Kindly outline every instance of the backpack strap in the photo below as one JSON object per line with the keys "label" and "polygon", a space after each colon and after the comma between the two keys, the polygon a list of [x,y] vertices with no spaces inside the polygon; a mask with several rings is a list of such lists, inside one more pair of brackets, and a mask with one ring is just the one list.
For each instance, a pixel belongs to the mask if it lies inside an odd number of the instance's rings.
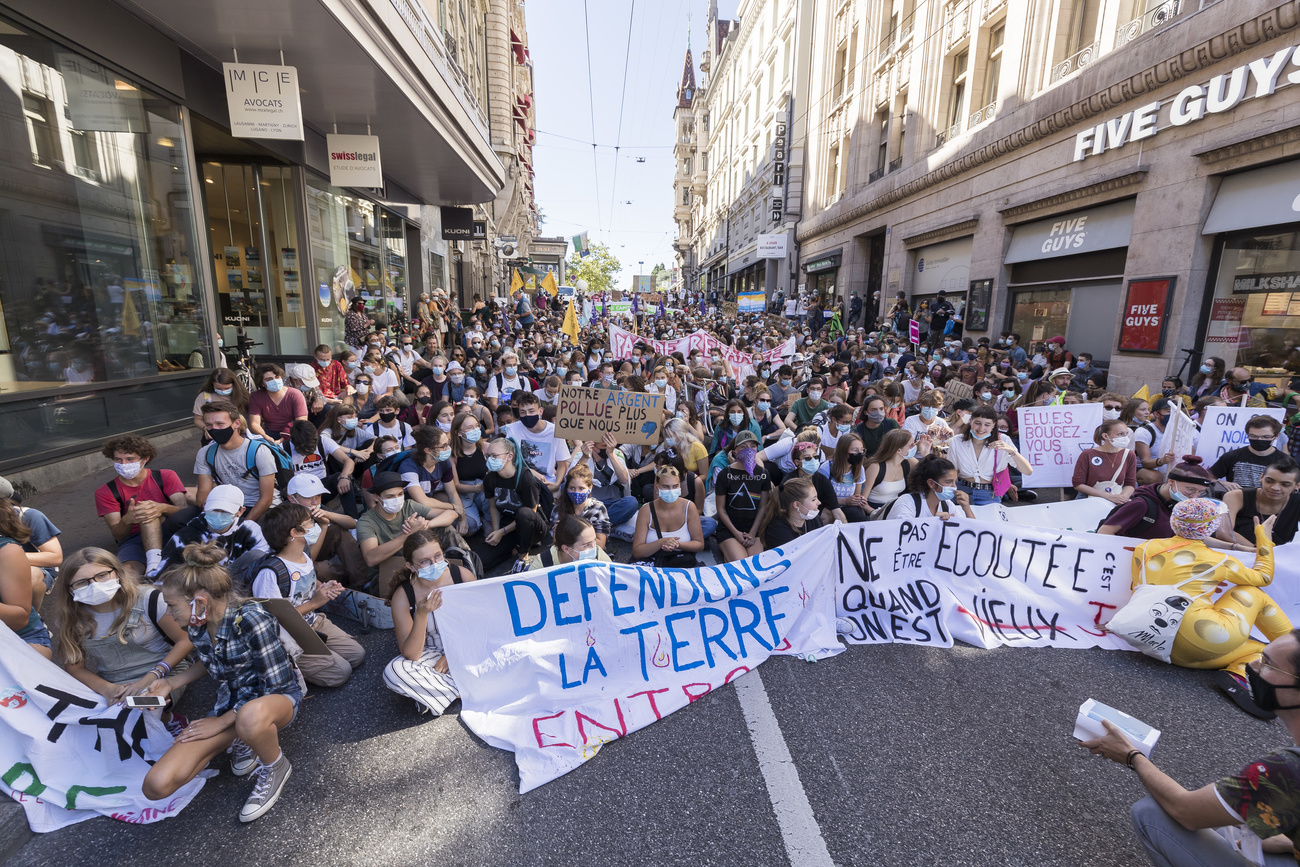
{"label": "backpack strap", "polygon": [[118,485],[116,476],[105,485],[119,505],[120,514],[124,514],[127,508],[126,503]]}
{"label": "backpack strap", "polygon": [[162,592],[160,588],[154,588],[150,592],[147,598],[146,605],[146,615],[158,633],[170,644],[174,645],[174,642],[161,628],[159,620],[156,614],[156,603]]}
{"label": "backpack strap", "polygon": [[209,468],[211,476],[216,484],[222,484],[216,470],[216,451],[219,447],[218,443],[214,442],[209,445],[205,455],[205,461]]}
{"label": "backpack strap", "polygon": [[262,569],[270,569],[275,573],[278,587],[283,597],[287,599],[290,595],[292,587],[292,577],[288,569],[278,555],[270,554],[261,564]]}
{"label": "backpack strap", "polygon": [[654,503],[652,500],[649,504],[653,528],[654,528],[659,538],[663,539],[663,534],[657,514]]}
{"label": "backpack strap", "polygon": [[407,597],[410,613],[413,619],[415,615],[417,606],[414,589],[409,579],[400,584],[400,588]]}
{"label": "backpack strap", "polygon": [[551,554],[551,548],[544,548],[540,555],[540,559],[543,566],[549,568],[554,565],[554,560]]}

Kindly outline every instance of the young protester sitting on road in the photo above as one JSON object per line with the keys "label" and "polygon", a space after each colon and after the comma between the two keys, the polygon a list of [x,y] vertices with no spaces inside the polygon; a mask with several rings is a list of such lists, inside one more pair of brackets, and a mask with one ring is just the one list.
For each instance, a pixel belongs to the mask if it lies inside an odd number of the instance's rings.
{"label": "young protester sitting on road", "polygon": [[365,583],[367,568],[358,543],[351,532],[358,524],[350,515],[324,510],[321,504],[328,493],[319,479],[310,475],[296,475],[287,486],[287,501],[298,504],[308,509],[321,532],[319,541],[312,544],[312,554],[318,579],[323,582],[336,581],[347,587],[359,587]]}
{"label": "young protester sitting on road", "polygon": [[1183,462],[1172,467],[1167,480],[1160,484],[1144,485],[1135,488],[1129,502],[1117,507],[1104,519],[1097,532],[1103,534],[1119,535],[1145,539],[1165,539],[1173,535],[1168,519],[1175,505],[1185,500],[1205,497],[1208,488],[1216,480],[1201,465],[1201,457],[1189,455],[1183,457]]}
{"label": "young protester sitting on road", "polygon": [[[234,486],[241,494],[241,506],[247,508],[247,519],[251,522],[257,521],[271,507],[279,503],[280,496],[275,484],[277,461],[264,441],[247,436],[245,422],[233,404],[220,402],[205,405],[202,410],[206,430],[214,443],[199,448],[193,469],[198,481],[196,497],[197,505],[206,508],[207,497],[216,485]],[[250,460],[249,449],[255,450]]]}
{"label": "young protester sitting on road", "polygon": [[900,428],[900,423],[888,417],[886,398],[878,395],[870,395],[865,398],[859,416],[861,420],[854,430],[862,440],[865,452],[869,455],[873,455],[878,451],[885,436],[890,432]]}
{"label": "young protester sitting on road", "polygon": [[511,402],[520,421],[503,426],[503,433],[521,446],[525,464],[547,488],[552,495],[558,493],[561,481],[567,472],[571,461],[571,455],[567,442],[555,435],[555,425],[551,422],[545,421],[540,401],[535,393],[517,391],[512,396]]}
{"label": "young protester sitting on road", "polygon": [[1017,450],[1012,440],[997,433],[998,414],[990,408],[980,408],[973,411],[965,429],[950,441],[948,457],[958,469],[959,486],[969,497],[973,506],[996,503],[999,499],[992,491],[995,476],[1014,465],[1024,475],[1032,475],[1033,467]]}
{"label": "young protester sitting on road", "polygon": [[328,650],[327,654],[301,654],[295,662],[308,684],[337,688],[347,682],[353,671],[364,661],[365,651],[357,641],[331,622],[320,609],[344,591],[343,585],[335,581],[319,582],[314,562],[319,556],[314,549],[322,543],[322,532],[309,509],[296,503],[288,502],[273,508],[263,519],[264,532],[274,555],[263,560],[263,567],[252,580],[252,596],[259,599],[287,598],[315,633],[321,637]]}
{"label": "young protester sitting on road", "polygon": [[359,428],[359,440],[364,444],[383,436],[391,436],[397,439],[403,449],[410,449],[414,444],[412,433],[414,429],[409,425],[397,419],[401,405],[395,396],[387,395],[378,398],[375,402],[378,419]]}
{"label": "young protester sitting on road", "polygon": [[[338,497],[345,512],[352,515],[357,511],[357,495],[353,485],[355,463],[349,451],[334,441],[327,433],[320,432],[308,421],[297,421],[291,426],[286,450],[292,463],[295,475],[311,475],[321,480],[331,499]],[[334,472],[328,472],[333,465],[340,468]]]}
{"label": "young protester sitting on road", "polygon": [[1123,421],[1116,419],[1102,422],[1093,433],[1096,447],[1084,450],[1077,459],[1072,478],[1072,485],[1080,496],[1102,498],[1121,506],[1130,500],[1136,487],[1137,457],[1132,448],[1132,438],[1129,428]]}
{"label": "young protester sitting on road", "polygon": [[194,544],[215,544],[227,554],[223,561],[237,580],[252,563],[271,552],[258,524],[248,518],[243,503],[243,494],[232,485],[218,485],[208,494],[204,511],[190,520],[169,538],[162,549],[160,571],[181,563],[185,547]]}
{"label": "young protester sitting on road", "polygon": [[853,423],[854,408],[846,403],[835,403],[829,411],[825,422],[817,427],[821,436],[821,446],[823,455],[827,460],[831,459],[841,438],[852,431]]}
{"label": "young protester sitting on road", "polygon": [[959,507],[966,518],[975,519],[968,495],[958,487],[958,473],[955,465],[945,458],[933,453],[921,459],[909,475],[909,490],[895,500],[883,517],[892,520],[937,517],[946,520],[958,514],[952,507]]}
{"label": "young protester sitting on road", "polygon": [[451,512],[457,532],[467,535],[478,532],[482,525],[469,518],[457,490],[456,462],[452,460],[452,447],[450,435],[437,427],[423,426],[414,431],[415,446],[396,468],[405,483],[408,498],[431,509],[435,514]]}
{"label": "young protester sitting on road", "polygon": [[326,400],[332,404],[340,401],[347,396],[348,382],[347,371],[340,361],[332,358],[332,348],[327,344],[320,344],[313,349],[314,362],[318,368],[316,372],[320,389]]}
{"label": "young protester sitting on road", "polygon": [[415,700],[422,711],[428,710],[436,719],[460,696],[451,676],[434,614],[442,602],[441,588],[474,580],[475,576],[458,565],[447,562],[442,547],[435,535],[426,531],[416,531],[403,540],[402,557],[405,564],[400,583],[393,597],[394,632],[399,655],[389,662],[383,673],[384,684],[392,691]]}
{"label": "young protester sitting on road", "polygon": [[193,421],[196,428],[203,433],[202,442],[206,444],[210,440],[207,435],[202,415],[202,406],[214,402],[228,402],[235,405],[241,413],[247,413],[249,394],[233,372],[227,368],[216,368],[209,376],[195,399],[193,406]]}
{"label": "young protester sitting on road", "polygon": [[868,516],[875,510],[889,506],[907,490],[908,477],[917,464],[918,445],[914,442],[909,432],[896,428],[885,435],[875,453],[869,457],[863,467],[865,479],[860,495],[866,499]]}
{"label": "young protester sitting on road", "polygon": [[249,431],[277,443],[286,439],[294,421],[307,420],[308,408],[301,392],[293,388],[286,388],[285,371],[276,364],[264,363],[258,366],[255,381],[258,387],[249,400]]}
{"label": "young protester sitting on road", "polygon": [[719,472],[714,487],[719,525],[715,535],[725,562],[737,561],[764,551],[761,535],[762,530],[774,509],[774,488],[770,474],[758,461],[757,452],[758,439],[752,432],[742,431],[731,444],[730,451],[731,462]]}
{"label": "young protester sitting on road", "polygon": [[241,822],[252,822],[274,807],[292,770],[280,747],[279,734],[295,719],[304,694],[280,638],[278,621],[257,603],[237,595],[229,572],[221,565],[226,553],[214,545],[187,545],[179,564],[163,573],[163,597],[174,621],[186,624],[197,661],[187,669],[175,671],[148,686],[148,694],[164,696],[209,674],[218,685],[216,702],[209,716],[189,723],[146,775],[141,788],[145,797],[156,802],[167,798],[205,769],[210,761],[225,750],[231,753],[231,772],[237,777],[256,771],[256,786],[238,815]]}
{"label": "young protester sitting on road", "polygon": [[389,471],[376,474],[371,491],[378,499],[378,504],[363,514],[357,525],[357,538],[363,557],[371,575],[379,575],[376,595],[388,599],[395,584],[393,579],[400,565],[397,558],[407,537],[416,532],[451,525],[457,519],[454,512],[437,513],[429,507],[408,499],[405,495],[406,483],[398,473]]}
{"label": "young protester sitting on road", "polygon": [[632,541],[632,555],[636,561],[661,567],[674,566],[693,567],[697,562],[696,555],[704,550],[705,544],[698,511],[694,503],[682,495],[682,481],[680,472],[675,466],[665,465],[655,471],[655,498],[639,509]]}
{"label": "young protester sitting on road", "polygon": [[1222,487],[1229,491],[1245,488],[1256,488],[1265,470],[1281,453],[1273,444],[1282,431],[1282,424],[1270,416],[1255,416],[1246,422],[1245,429],[1248,445],[1223,453],[1210,468],[1210,472],[1219,480]]}
{"label": "young protester sitting on road", "polygon": [[[1211,829],[1245,824],[1262,842],[1262,862],[1267,867],[1289,867],[1296,863],[1294,842],[1300,834],[1300,752],[1292,747],[1280,748],[1246,764],[1241,771],[1189,792],[1134,746],[1120,728],[1110,721],[1102,722],[1107,734],[1080,744],[1089,751],[1134,770],[1149,795],[1132,806],[1132,819],[1139,841],[1152,864],[1164,867],[1249,864],[1235,845]],[[1248,667],[1247,674],[1255,701],[1261,709],[1272,711],[1282,720],[1293,743],[1300,743],[1300,629],[1275,639],[1263,649],[1260,659]]]}
{"label": "young protester sitting on road", "polygon": [[1229,512],[1228,524],[1233,528],[1235,543],[1233,550],[1254,551],[1254,519],[1265,520],[1276,517],[1272,532],[1274,544],[1281,545],[1291,542],[1295,537],[1300,516],[1300,495],[1297,491],[1297,484],[1300,480],[1300,465],[1286,455],[1277,454],[1264,472],[1257,488],[1244,488],[1227,492],[1222,499]]}
{"label": "young protester sitting on road", "polygon": [[58,567],[64,557],[59,537],[61,531],[42,511],[20,505],[8,480],[0,476],[0,504],[7,502],[12,509],[17,512],[20,522],[31,532],[22,545],[31,572],[32,602],[35,609],[39,611],[45,594],[53,586]]}
{"label": "young protester sitting on road", "polygon": [[801,536],[821,527],[820,515],[822,507],[812,483],[805,479],[789,478],[780,486],[777,515],[769,522],[764,532],[764,543],[767,551],[789,543]]}
{"label": "young protester sitting on road", "polygon": [[511,572],[527,571],[528,559],[547,539],[549,522],[540,514],[543,502],[542,483],[537,475],[522,465],[522,451],[520,444],[506,437],[499,437],[486,444],[484,450],[488,472],[484,480],[484,492],[489,503],[490,529],[486,526],[484,538],[474,543],[473,549],[482,562],[485,571],[490,571],[512,557],[514,561]]}
{"label": "young protester sitting on road", "polygon": [[599,535],[595,527],[588,521],[578,515],[568,514],[560,519],[553,532],[554,544],[530,559],[530,569],[539,569],[586,560],[604,562],[613,562],[599,543]]}
{"label": "young protester sitting on road", "polygon": [[[144,694],[152,684],[189,664],[185,660],[193,648],[184,629],[173,620],[158,588],[139,584],[120,560],[104,549],[89,547],[73,552],[62,564],[53,590],[54,642],[60,662],[67,672],[104,698],[108,704],[121,704],[128,695]],[[167,709],[161,719],[174,737],[188,723],[188,719]],[[179,689],[172,696],[174,703],[182,697]]]}
{"label": "young protester sitting on road", "polygon": [[919,400],[920,409],[918,414],[908,416],[901,428],[913,434],[915,440],[923,435],[928,433],[934,442],[944,446],[954,433],[946,420],[940,417],[940,411],[944,404],[945,398],[943,391],[932,389],[923,393]]}
{"label": "young protester sitting on road", "polygon": [[39,614],[39,599],[44,596],[45,584],[40,570],[30,565],[22,546],[31,538],[32,530],[21,521],[14,503],[9,499],[0,499],[0,621],[14,631],[21,639],[48,659],[52,655],[49,633]]}
{"label": "young protester sitting on road", "polygon": [[818,469],[818,474],[826,477],[830,482],[841,512],[847,522],[866,521],[868,514],[865,493],[866,472],[863,466],[865,451],[860,437],[854,433],[844,433],[839,436],[837,445],[832,454]]}
{"label": "young protester sitting on road", "polygon": [[584,463],[572,468],[566,476],[551,516],[551,530],[553,535],[560,521],[569,516],[578,516],[595,528],[596,542],[601,550],[605,549],[608,535],[611,529],[611,522],[605,505],[593,495],[593,475]]}

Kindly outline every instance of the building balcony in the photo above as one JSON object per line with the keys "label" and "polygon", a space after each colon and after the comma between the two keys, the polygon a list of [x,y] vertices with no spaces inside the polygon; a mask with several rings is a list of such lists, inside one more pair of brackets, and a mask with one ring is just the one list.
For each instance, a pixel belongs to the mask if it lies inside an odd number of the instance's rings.
{"label": "building balcony", "polygon": [[888,167],[888,172],[891,173],[901,168],[903,163],[903,156],[899,156],[889,162]]}
{"label": "building balcony", "polygon": [[1143,15],[1117,28],[1115,45],[1117,49],[1145,33],[1158,28],[1180,14],[1184,0],[1168,0],[1168,1],[1148,11]]}
{"label": "building balcony", "polygon": [[940,147],[953,140],[961,133],[962,127],[961,122],[959,121],[937,134],[935,148]]}
{"label": "building balcony", "polygon": [[968,119],[967,128],[970,129],[990,121],[995,117],[996,113],[997,103],[993,102],[973,112]]}
{"label": "building balcony", "polygon": [[1053,84],[1090,64],[1100,56],[1100,42],[1098,41],[1084,48],[1055,65],[1052,69],[1049,83]]}

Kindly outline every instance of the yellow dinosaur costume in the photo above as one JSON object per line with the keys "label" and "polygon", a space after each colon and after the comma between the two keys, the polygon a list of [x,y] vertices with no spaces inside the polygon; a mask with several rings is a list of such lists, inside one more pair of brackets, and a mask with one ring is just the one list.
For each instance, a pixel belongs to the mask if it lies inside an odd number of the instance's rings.
{"label": "yellow dinosaur costume", "polygon": [[[1262,589],[1273,581],[1273,543],[1264,527],[1256,527],[1257,560],[1253,569],[1201,541],[1213,535],[1221,516],[1218,502],[1198,498],[1177,504],[1170,522],[1178,537],[1149,541],[1136,548],[1133,561],[1134,587],[1139,586],[1144,565],[1147,583],[1165,586],[1189,582],[1181,587],[1192,599],[1177,630],[1170,658],[1172,664],[1193,669],[1222,669],[1244,678],[1246,665],[1259,659],[1263,644],[1249,637],[1256,625],[1269,641],[1291,632],[1290,620]],[[1208,597],[1219,581],[1236,585],[1211,604]]]}

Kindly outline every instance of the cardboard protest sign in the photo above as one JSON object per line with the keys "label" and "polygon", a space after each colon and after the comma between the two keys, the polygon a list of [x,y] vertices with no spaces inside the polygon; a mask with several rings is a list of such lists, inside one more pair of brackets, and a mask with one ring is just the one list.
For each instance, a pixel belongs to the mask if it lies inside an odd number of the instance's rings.
{"label": "cardboard protest sign", "polygon": [[958,400],[974,398],[973,386],[962,382],[959,380],[953,380],[944,384],[942,388],[946,396],[944,407],[946,411],[951,411],[952,407]]}
{"label": "cardboard protest sign", "polygon": [[563,439],[600,442],[607,434],[612,434],[617,444],[657,445],[666,410],[666,396],[577,386],[563,386],[560,393],[555,421],[555,435]]}
{"label": "cardboard protest sign", "polygon": [[451,670],[464,702],[460,719],[490,745],[515,752],[522,793],[551,781],[594,757],[605,744],[653,723],[739,677],[775,654],[819,659],[842,651],[835,635],[833,586],[825,544],[832,536],[811,534],[790,544],[736,563],[693,569],[664,569],[589,561],[445,588],[442,608],[435,614]]}
{"label": "cardboard protest sign", "polygon": [[1161,467],[1166,477],[1170,469],[1186,455],[1194,454],[1198,435],[1195,422],[1178,407],[1172,407],[1170,420],[1160,443],[1160,447],[1154,457],[1161,458],[1171,453],[1175,456],[1174,462]]}
{"label": "cardboard protest sign", "polygon": [[1284,410],[1280,408],[1264,408],[1231,406],[1207,407],[1195,453],[1204,459],[1204,465],[1209,466],[1225,453],[1248,445],[1245,428],[1250,419],[1261,415],[1271,417],[1284,424]]}
{"label": "cardboard protest sign", "polygon": [[1028,488],[1047,487],[1072,487],[1072,476],[1077,460],[1083,451],[1094,446],[1093,435],[1102,420],[1102,405],[1098,403],[1037,407],[1024,407],[1019,410],[1020,420],[1019,436],[1021,451],[1033,469],[1033,474],[1023,476],[1023,486]]}

